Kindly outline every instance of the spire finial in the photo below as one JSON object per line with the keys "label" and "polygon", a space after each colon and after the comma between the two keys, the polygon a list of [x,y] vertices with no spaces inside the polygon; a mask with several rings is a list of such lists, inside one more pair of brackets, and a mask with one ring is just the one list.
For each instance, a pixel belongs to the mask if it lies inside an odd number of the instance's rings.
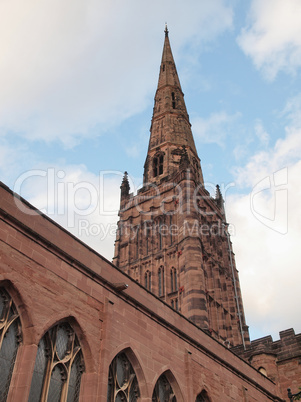
{"label": "spire finial", "polygon": [[167,23],[165,23],[165,29],[164,33],[165,31],[165,36],[168,37],[168,33],[169,33],[167,26]]}

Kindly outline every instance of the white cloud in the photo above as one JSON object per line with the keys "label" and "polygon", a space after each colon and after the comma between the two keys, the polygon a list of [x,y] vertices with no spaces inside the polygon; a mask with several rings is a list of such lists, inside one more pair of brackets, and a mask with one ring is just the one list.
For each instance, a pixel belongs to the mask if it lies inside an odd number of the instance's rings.
{"label": "white cloud", "polygon": [[269,135],[264,128],[264,127],[261,121],[258,119],[255,124],[255,134],[259,140],[261,145],[263,146],[267,146],[268,145],[270,136]]}
{"label": "white cloud", "polygon": [[[120,186],[123,176],[123,172],[115,171],[101,171],[97,174],[89,172],[85,165],[74,165],[56,164],[51,167],[45,163],[40,164],[39,168],[25,171],[16,179],[12,187],[13,191],[20,195],[37,208],[106,258],[112,260],[114,253],[114,243],[116,235],[120,197]],[[131,191],[135,191],[137,181],[129,176]]]}
{"label": "white cloud", "polygon": [[41,3],[31,0],[24,2],[20,0],[12,0],[0,2],[0,28],[1,48],[0,79],[0,127],[6,131],[13,130],[29,139],[60,140],[67,146],[73,146],[84,136],[97,135],[126,118],[144,109],[153,90],[156,80],[161,48],[157,45],[163,42],[163,32],[165,19],[169,22],[173,37],[178,49],[193,37],[196,45],[205,40],[209,40],[230,27],[232,23],[232,9],[226,6],[226,1],[216,0],[206,4],[201,4],[196,0],[191,1],[185,7],[170,0],[163,3],[158,0],[149,3],[136,0],[130,0],[126,4],[121,0],[114,1],[80,0],[75,3],[71,1],[47,0]]}
{"label": "white cloud", "polygon": [[192,120],[192,124],[193,130],[195,137],[205,143],[215,143],[223,147],[225,140],[231,132],[231,128],[234,123],[239,119],[241,113],[229,114],[224,111],[213,113],[207,118],[198,117]]}
{"label": "white cloud", "polygon": [[28,165],[27,165],[29,160],[34,164],[35,157],[26,145],[18,143],[11,144],[6,137],[0,137],[0,180],[5,183],[11,183],[15,176],[17,172],[26,170]]}
{"label": "white cloud", "polygon": [[284,109],[282,113],[281,114],[282,116],[286,116],[288,120],[290,120],[293,126],[296,127],[301,127],[301,93],[299,93],[299,94],[292,98],[288,100]]}
{"label": "white cloud", "polygon": [[280,71],[284,71],[293,75],[301,65],[301,4],[299,0],[253,0],[251,6],[248,19],[249,21],[247,26],[243,28],[238,38],[238,43],[244,52],[251,57],[256,68],[262,71],[266,79],[273,80]]}
{"label": "white cloud", "polygon": [[284,139],[278,139],[273,149],[273,150],[262,151],[252,156],[244,167],[237,168],[236,173],[236,184],[239,186],[248,186],[252,187],[265,177],[271,174],[271,172],[275,172],[284,167],[288,167],[293,163],[299,160],[301,151],[301,132],[300,128],[291,126],[286,128],[286,135]]}
{"label": "white cloud", "polygon": [[[301,169],[301,126],[296,124],[295,118],[286,129],[285,137],[278,140],[272,149],[255,154],[244,167],[237,171],[237,186],[247,186],[253,188],[251,194],[238,194],[228,197],[226,207],[228,219],[236,228],[235,236],[232,236],[237,266],[239,270],[247,319],[253,338],[270,334],[278,339],[278,332],[291,327],[295,327],[296,332],[301,332],[301,327],[296,318],[301,316],[301,295],[299,289],[301,251],[300,247],[301,227],[300,209],[301,201],[300,175]],[[297,110],[297,104],[292,99],[284,110]]]}

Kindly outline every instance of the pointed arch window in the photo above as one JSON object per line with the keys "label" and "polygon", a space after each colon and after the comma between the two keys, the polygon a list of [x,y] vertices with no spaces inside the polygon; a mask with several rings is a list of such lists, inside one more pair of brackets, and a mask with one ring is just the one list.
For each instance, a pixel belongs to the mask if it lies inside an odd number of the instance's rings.
{"label": "pointed arch window", "polygon": [[156,154],[154,158],[153,159],[153,176],[156,177],[162,174],[163,174],[163,167],[164,157],[164,153],[162,152],[163,153]]}
{"label": "pointed arch window", "polygon": [[169,224],[170,224],[169,227],[170,241],[170,245],[174,244],[173,243],[173,228],[174,230],[173,223],[173,217],[171,214],[169,220],[170,221]]}
{"label": "pointed arch window", "polygon": [[206,391],[204,389],[197,397],[195,402],[210,402],[210,400]]}
{"label": "pointed arch window", "polygon": [[148,255],[150,247],[148,246],[150,246],[149,241],[150,243],[151,230],[151,226],[147,223],[145,223],[144,230],[145,239],[146,247],[146,255]]}
{"label": "pointed arch window", "polygon": [[152,402],[167,402],[165,401],[172,402],[177,402],[176,396],[175,396],[172,388],[170,384],[165,375],[161,375],[158,380],[155,386],[152,397]]}
{"label": "pointed arch window", "polygon": [[146,255],[148,255],[149,251],[149,238],[150,237],[146,236]]}
{"label": "pointed arch window", "polygon": [[48,401],[71,402],[77,402],[79,399],[81,376],[84,369],[84,365],[82,353],[80,345],[76,335],[69,323],[63,322],[50,329],[44,336],[39,343],[32,380],[29,399],[32,402],[44,402]]}
{"label": "pointed arch window", "polygon": [[175,109],[176,107],[176,103],[175,94],[173,91],[171,95],[172,95],[172,108]]}
{"label": "pointed arch window", "polygon": [[151,291],[151,273],[148,269],[145,274],[145,288],[150,291]]}
{"label": "pointed arch window", "polygon": [[21,343],[22,337],[21,324],[18,312],[10,296],[4,288],[0,288],[0,365],[1,369],[0,384],[0,401],[6,401],[8,393],[19,344]]}
{"label": "pointed arch window", "polygon": [[176,292],[178,289],[177,275],[177,271],[176,268],[172,267],[170,271],[171,288],[171,292]]}
{"label": "pointed arch window", "polygon": [[138,225],[135,229],[134,227],[135,235],[134,233],[135,237],[135,258],[138,259],[139,255],[139,227]]}
{"label": "pointed arch window", "polygon": [[164,273],[164,267],[162,266],[161,265],[158,271],[158,289],[159,297],[163,296],[165,293]]}
{"label": "pointed arch window", "polygon": [[163,220],[159,219],[158,224],[158,229],[159,245],[159,250],[161,250],[163,245],[163,241],[162,226],[162,221]]}
{"label": "pointed arch window", "polygon": [[110,365],[109,370],[108,383],[107,402],[137,402],[140,395],[140,392],[137,378],[134,370],[132,366],[125,353],[120,353],[115,357]]}

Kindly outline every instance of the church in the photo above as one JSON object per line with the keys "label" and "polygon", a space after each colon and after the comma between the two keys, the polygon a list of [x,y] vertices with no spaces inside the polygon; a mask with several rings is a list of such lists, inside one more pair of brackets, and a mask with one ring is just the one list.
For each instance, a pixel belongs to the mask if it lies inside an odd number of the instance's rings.
{"label": "church", "polygon": [[163,50],[151,124],[149,144],[144,167],[143,186],[136,195],[131,193],[127,173],[121,182],[120,209],[113,264],[9,189],[3,182],[0,186],[0,401],[126,402],[277,401],[293,400],[301,383],[301,335],[290,329],[280,332],[280,340],[274,342],[270,336],[250,341],[233,249],[227,224],[222,193],[218,185],[213,198],[205,188],[200,159],[198,155],[166,27]]}

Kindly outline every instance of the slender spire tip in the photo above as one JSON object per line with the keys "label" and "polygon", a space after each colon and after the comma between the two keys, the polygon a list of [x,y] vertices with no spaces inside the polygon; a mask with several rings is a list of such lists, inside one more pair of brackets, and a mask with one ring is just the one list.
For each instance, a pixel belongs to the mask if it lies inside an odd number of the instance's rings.
{"label": "slender spire tip", "polygon": [[167,23],[165,23],[165,29],[164,33],[165,31],[165,36],[168,37],[168,33],[169,33],[167,26]]}

